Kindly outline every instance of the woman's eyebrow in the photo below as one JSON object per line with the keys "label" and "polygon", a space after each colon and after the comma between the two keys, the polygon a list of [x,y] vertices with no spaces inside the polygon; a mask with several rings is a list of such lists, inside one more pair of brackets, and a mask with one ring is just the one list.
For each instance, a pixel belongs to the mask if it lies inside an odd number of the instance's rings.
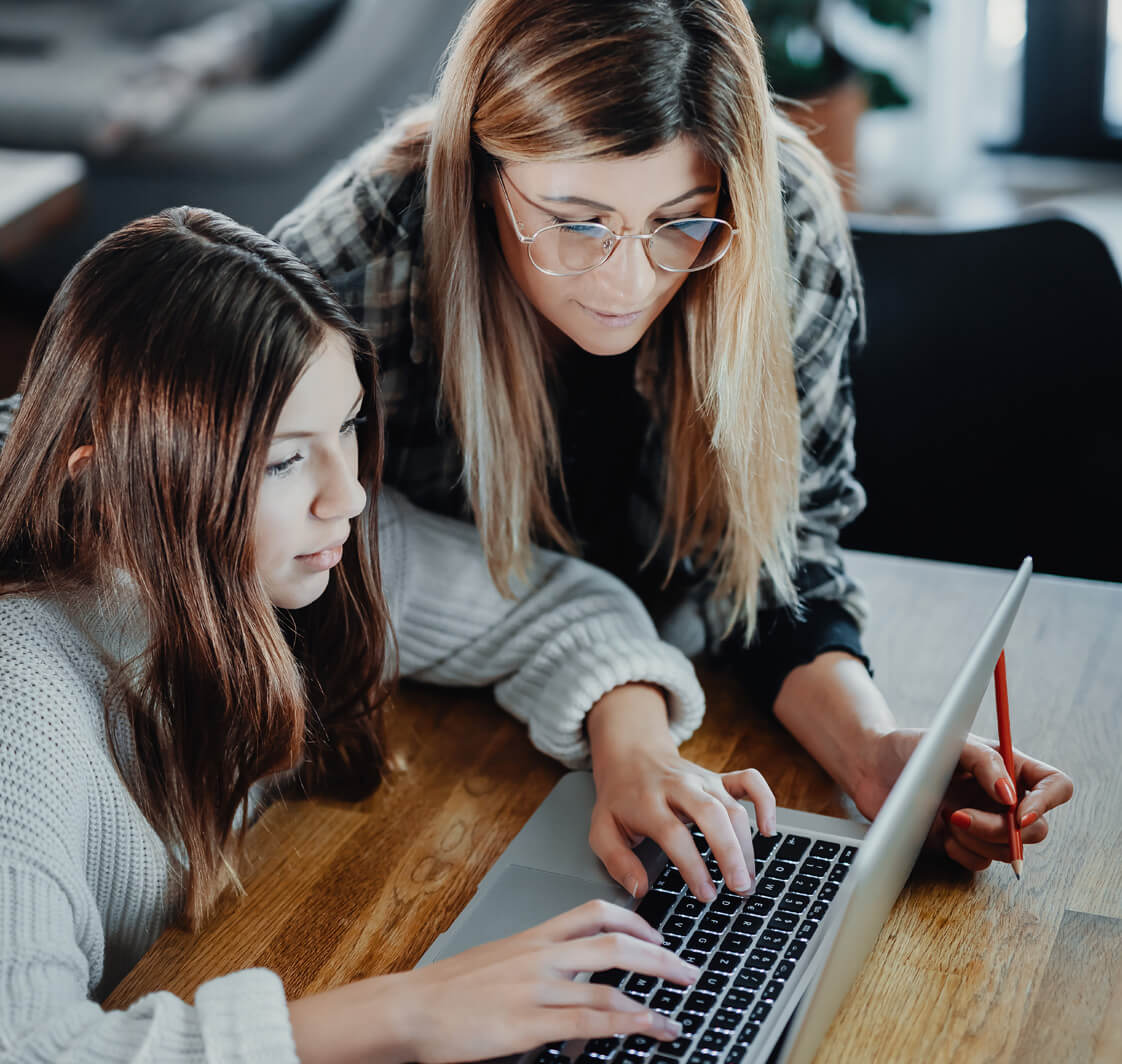
{"label": "woman's eyebrow", "polygon": [[[607,213],[617,213],[617,208],[581,197],[573,196],[560,196],[554,197],[548,196],[542,198],[547,202],[561,204],[586,206],[593,209]],[[700,194],[711,194],[717,190],[716,185],[700,185],[658,206],[654,210],[664,210]]]}
{"label": "woman's eyebrow", "polygon": [[[310,438],[319,434],[315,432],[298,430],[288,432],[275,434],[272,438],[272,443],[299,438]],[[365,396],[365,389],[360,387],[357,397],[349,409],[347,416],[348,419],[354,415],[360,406]]]}

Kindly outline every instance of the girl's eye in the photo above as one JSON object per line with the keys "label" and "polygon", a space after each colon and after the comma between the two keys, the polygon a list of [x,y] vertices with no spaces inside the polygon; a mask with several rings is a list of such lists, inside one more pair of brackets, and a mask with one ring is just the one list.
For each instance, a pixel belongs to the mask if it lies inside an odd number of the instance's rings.
{"label": "girl's eye", "polygon": [[553,224],[577,227],[602,224],[599,217],[578,220],[572,219],[559,218],[555,216],[551,216],[551,220]]}
{"label": "girl's eye", "polygon": [[271,464],[267,466],[265,471],[267,476],[276,477],[282,476],[291,471],[299,462],[303,461],[303,455],[297,453],[289,457],[276,463]]}
{"label": "girl's eye", "polygon": [[340,435],[349,435],[354,433],[359,425],[365,424],[368,419],[364,416],[355,416],[344,422],[340,430]]}

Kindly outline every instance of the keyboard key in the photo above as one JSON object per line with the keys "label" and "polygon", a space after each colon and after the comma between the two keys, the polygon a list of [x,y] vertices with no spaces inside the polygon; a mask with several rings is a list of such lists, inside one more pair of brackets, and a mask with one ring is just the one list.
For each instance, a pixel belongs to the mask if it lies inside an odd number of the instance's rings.
{"label": "keyboard key", "polygon": [[663,932],[682,936],[692,934],[696,926],[695,921],[683,916],[675,915],[668,918],[663,928]]}
{"label": "keyboard key", "polygon": [[828,882],[823,884],[819,891],[818,898],[824,900],[832,900],[836,895],[838,891],[838,884],[835,882]]}
{"label": "keyboard key", "polygon": [[760,896],[757,894],[748,899],[744,905],[745,912],[757,915],[767,915],[774,906],[774,899]]}
{"label": "keyboard key", "polygon": [[676,1060],[672,1057],[657,1055],[651,1059],[650,1064],[677,1064]]}
{"label": "keyboard key", "polygon": [[742,1018],[742,1011],[739,1011],[726,1008],[719,1008],[714,1014],[711,1020],[711,1027],[727,1031],[734,1030]]}
{"label": "keyboard key", "polygon": [[757,886],[756,895],[761,896],[775,898],[782,894],[785,888],[784,881],[778,878],[767,876],[757,881]]}
{"label": "keyboard key", "polygon": [[722,890],[715,900],[710,904],[710,911],[712,912],[730,916],[739,911],[743,903],[743,898],[726,890]]}
{"label": "keyboard key", "polygon": [[701,1014],[682,1011],[675,1018],[680,1025],[683,1034],[691,1035],[697,1031],[702,1026],[704,1018]]}
{"label": "keyboard key", "polygon": [[652,1009],[665,1014],[673,1012],[682,1001],[683,993],[666,988],[662,988],[651,998],[649,1004]]}
{"label": "keyboard key", "polygon": [[606,1058],[612,1055],[620,1045],[622,1041],[621,1036],[610,1036],[588,1040],[585,1045],[585,1053],[600,1058]]}
{"label": "keyboard key", "polygon": [[786,836],[776,853],[776,857],[781,860],[798,862],[803,856],[810,844],[809,838],[791,834]]}
{"label": "keyboard key", "polygon": [[768,875],[778,877],[784,879],[788,879],[794,872],[797,866],[793,863],[786,861],[773,860],[768,869]]}
{"label": "keyboard key", "polygon": [[624,1043],[624,1049],[641,1053],[645,1053],[655,1046],[657,1040],[651,1036],[637,1033],[629,1036]]}
{"label": "keyboard key", "polygon": [[753,968],[765,970],[769,970],[775,963],[777,959],[777,954],[773,951],[761,949],[753,949],[748,955],[746,963]]}
{"label": "keyboard key", "polygon": [[857,848],[851,845],[844,848],[838,860],[842,863],[851,864],[855,856],[856,856]]}
{"label": "keyboard key", "polygon": [[688,1036],[680,1036],[679,1038],[670,1042],[662,1042],[659,1048],[661,1053],[668,1054],[674,1057],[681,1057],[688,1051],[692,1043],[692,1038]]}
{"label": "keyboard key", "polygon": [[735,954],[719,951],[712,958],[709,963],[710,969],[720,973],[728,973],[733,971],[737,968],[740,958]]}
{"label": "keyboard key", "polygon": [[759,1023],[747,1023],[738,1035],[737,1042],[742,1044],[749,1045],[759,1032]]}
{"label": "keyboard key", "polygon": [[624,990],[624,993],[631,998],[643,1004],[646,1002],[646,994],[647,993],[633,990]]}
{"label": "keyboard key", "polygon": [[715,1006],[717,998],[714,993],[703,991],[694,991],[686,997],[683,1009],[687,1012],[701,1014],[706,1014]]}
{"label": "keyboard key", "polygon": [[700,921],[699,926],[701,930],[720,934],[727,930],[731,917],[723,913],[709,913]]}
{"label": "keyboard key", "polygon": [[804,920],[796,934],[796,938],[807,942],[813,935],[819,926],[818,922],[811,920]]}
{"label": "keyboard key", "polygon": [[715,884],[720,885],[723,881],[723,873],[715,856],[709,856],[705,861],[706,867],[710,876]]}
{"label": "keyboard key", "polygon": [[816,891],[820,884],[821,880],[800,874],[791,879],[790,890],[807,894],[812,894]]}
{"label": "keyboard key", "polygon": [[820,879],[825,876],[829,869],[829,862],[816,858],[807,858],[802,864],[799,870],[801,874],[815,878]]}
{"label": "keyboard key", "polygon": [[757,933],[763,925],[762,917],[745,914],[738,917],[732,922],[732,930],[737,933],[742,933],[748,935],[753,935]]}
{"label": "keyboard key", "polygon": [[732,990],[727,993],[722,1001],[722,1008],[727,1011],[731,1011],[742,1014],[752,1003],[756,997],[753,992],[745,990]]}
{"label": "keyboard key", "polygon": [[712,951],[720,940],[720,936],[709,932],[699,932],[693,934],[689,939],[687,944],[689,949],[704,952],[708,952]]}
{"label": "keyboard key", "polygon": [[618,1052],[612,1060],[612,1064],[646,1064],[646,1051],[630,1050],[625,1049]]}
{"label": "keyboard key", "polygon": [[783,838],[783,834],[778,832],[772,836],[765,836],[758,833],[752,837],[752,844],[755,857],[757,861],[766,861],[773,851]]}
{"label": "keyboard key", "polygon": [[789,979],[795,967],[795,959],[785,958],[778,963],[773,974],[776,979],[783,981]]}
{"label": "keyboard key", "polygon": [[636,973],[632,975],[625,985],[625,990],[640,993],[644,995],[648,993],[654,988],[658,981],[657,977],[645,974]]}
{"label": "keyboard key", "polygon": [[600,1059],[586,1052],[576,1058],[575,1064],[600,1064]]}
{"label": "keyboard key", "polygon": [[757,969],[745,968],[739,972],[735,978],[735,986],[740,989],[751,990],[758,989],[766,979],[766,973]]}
{"label": "keyboard key", "polygon": [[819,840],[814,844],[810,854],[813,857],[828,859],[832,859],[840,850],[840,844],[827,840]]}
{"label": "keyboard key", "polygon": [[613,968],[594,973],[591,977],[589,981],[593,983],[618,987],[621,985],[630,973],[622,969],[617,968]]}
{"label": "keyboard key", "polygon": [[674,912],[677,915],[691,919],[695,919],[705,912],[705,905],[697,899],[691,896],[686,896],[681,899],[675,907]]}
{"label": "keyboard key", "polygon": [[722,1059],[724,1064],[740,1064],[748,1048],[747,1044],[737,1042],[728,1047]]}
{"label": "keyboard key", "polygon": [[836,864],[831,870],[828,878],[831,883],[840,883],[845,877],[849,870],[850,865],[840,864]]}
{"label": "keyboard key", "polygon": [[694,840],[696,848],[701,855],[704,856],[710,853],[710,847],[706,838],[701,830],[695,827],[691,829],[691,834]]}
{"label": "keyboard key", "polygon": [[760,997],[762,1001],[774,1002],[778,997],[784,988],[786,982],[772,979],[761,992]]}
{"label": "keyboard key", "polygon": [[682,936],[664,933],[663,934],[663,947],[673,952],[680,952],[683,942]]}
{"label": "keyboard key", "polygon": [[655,890],[650,890],[639,903],[636,912],[654,928],[658,928],[675,902],[675,896],[666,892]]}
{"label": "keyboard key", "polygon": [[730,1035],[727,1031],[715,1030],[708,1030],[703,1032],[697,1042],[697,1048],[703,1051],[707,1050],[711,1052],[718,1053],[727,1045],[730,1040]]}
{"label": "keyboard key", "polygon": [[790,892],[780,899],[778,905],[781,910],[792,912],[803,912],[810,903],[810,898],[808,895],[795,892]]}
{"label": "keyboard key", "polygon": [[699,990],[717,993],[724,989],[728,982],[728,976],[717,972],[710,971],[706,971],[699,978],[695,986],[697,990]]}
{"label": "keyboard key", "polygon": [[768,922],[767,926],[769,930],[784,932],[789,933],[794,931],[798,924],[799,920],[798,916],[784,911],[780,911],[775,913]]}
{"label": "keyboard key", "polygon": [[534,1059],[533,1064],[563,1064],[568,1064],[569,1058],[564,1056],[558,1051],[545,1046],[537,1055]]}
{"label": "keyboard key", "polygon": [[726,936],[722,945],[723,950],[735,953],[742,953],[749,948],[753,940],[751,935],[739,934],[741,933],[733,932]]}
{"label": "keyboard key", "polygon": [[673,864],[667,864],[655,881],[654,889],[675,894],[680,893],[684,886],[684,881],[678,869]]}
{"label": "keyboard key", "polygon": [[760,1023],[766,1018],[772,1007],[772,1002],[760,1001],[753,1009],[750,1015],[750,1019],[755,1023]]}
{"label": "keyboard key", "polygon": [[788,942],[789,935],[785,933],[773,931],[766,931],[762,933],[757,941],[758,946],[767,949],[778,951],[782,951]]}
{"label": "keyboard key", "polygon": [[806,942],[796,939],[790,943],[785,953],[785,957],[795,959],[800,958],[805,951]]}
{"label": "keyboard key", "polygon": [[828,907],[828,903],[821,901],[816,901],[807,914],[808,919],[819,920],[823,919],[826,914]]}
{"label": "keyboard key", "polygon": [[679,957],[687,963],[699,967],[703,967],[707,959],[707,955],[698,951],[687,949],[679,951]]}

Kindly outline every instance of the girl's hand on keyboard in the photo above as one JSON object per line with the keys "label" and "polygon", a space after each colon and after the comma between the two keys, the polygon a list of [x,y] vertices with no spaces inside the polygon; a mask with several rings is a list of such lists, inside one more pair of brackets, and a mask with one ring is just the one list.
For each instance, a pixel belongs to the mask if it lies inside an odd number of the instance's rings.
{"label": "girl's hand on keyboard", "polygon": [[[711,871],[737,893],[751,893],[755,885],[750,819],[738,799],[747,798],[755,804],[758,823],[767,835],[775,831],[775,800],[765,780],[755,768],[726,774],[715,773],[680,757],[667,725],[664,697],[656,687],[633,683],[607,693],[590,712],[587,724],[597,796],[591,823],[590,844],[613,878],[637,898],[649,889],[646,872],[631,848],[644,837],[652,838],[677,866],[693,895],[706,902],[717,896]],[[702,829],[717,867],[708,867],[686,824],[695,823]]]}
{"label": "girl's hand on keyboard", "polygon": [[612,985],[572,981],[573,973],[622,969],[690,985],[698,978],[699,971],[659,945],[662,937],[633,912],[595,900],[517,935],[473,949],[427,967],[369,982],[390,982],[393,999],[378,1015],[395,1015],[394,1026],[403,1033],[401,1058],[430,1064],[495,1057],[523,1051],[538,1045],[573,1038],[606,1037],[615,1034],[645,1034],[664,1041],[679,1037],[679,1024],[639,1003]]}
{"label": "girl's hand on keyboard", "polygon": [[[996,741],[969,735],[957,771],[947,791],[928,838],[929,846],[944,851],[951,859],[973,871],[981,871],[993,861],[1011,860],[1003,812],[1016,798]],[[1065,773],[1018,750],[1014,750],[1018,790],[1023,793],[1017,812],[1024,844],[1040,843],[1049,831],[1043,813],[1071,799],[1074,784]],[[873,818],[923,733],[920,729],[896,729],[879,739],[874,774],[854,799],[864,815]]]}

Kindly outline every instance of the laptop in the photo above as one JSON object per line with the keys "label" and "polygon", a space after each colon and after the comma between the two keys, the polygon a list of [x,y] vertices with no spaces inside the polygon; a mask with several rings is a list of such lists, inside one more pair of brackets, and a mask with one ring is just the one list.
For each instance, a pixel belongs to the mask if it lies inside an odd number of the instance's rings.
{"label": "laptop", "polygon": [[695,986],[687,988],[644,975],[616,970],[591,974],[591,981],[609,983],[682,1023],[682,1036],[670,1044],[639,1035],[577,1041],[534,1048],[519,1058],[527,1064],[689,1064],[808,1064],[870,951],[922,847],[1029,582],[1031,558],[1023,560],[872,825],[782,808],[777,811],[777,834],[769,839],[757,833],[751,808],[758,889],[747,899],[724,889],[718,866],[699,830],[690,829],[719,891],[708,905],[691,896],[676,868],[649,839],[637,846],[653,887],[638,904],[610,878],[588,845],[587,834],[595,796],[591,773],[573,771],[564,776],[485,876],[471,902],[418,962],[423,965],[520,931],[597,897],[636,910],[661,931],[668,946],[703,970]]}

